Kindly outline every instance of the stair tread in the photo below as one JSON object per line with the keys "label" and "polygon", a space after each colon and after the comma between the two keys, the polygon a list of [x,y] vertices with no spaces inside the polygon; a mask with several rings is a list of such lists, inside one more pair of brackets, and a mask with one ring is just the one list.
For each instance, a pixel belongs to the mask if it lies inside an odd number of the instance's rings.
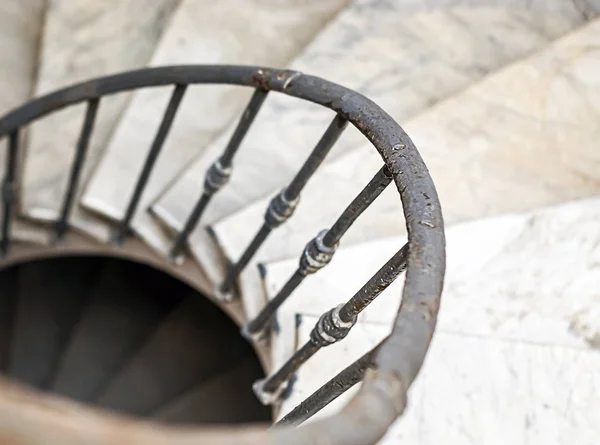
{"label": "stair tread", "polygon": [[[597,222],[600,215],[600,198],[592,198],[519,214],[511,214],[458,224],[447,228],[447,266],[442,305],[437,324],[436,339],[441,333],[514,342],[518,344],[536,344],[548,347],[596,351],[600,346],[600,312],[594,284],[600,278],[595,267],[600,233]],[[387,259],[395,247],[405,243],[405,237],[396,237],[341,249],[327,267],[305,281],[282,307],[278,316],[278,328],[272,337],[273,369],[277,369],[302,344],[295,339],[308,337],[298,334],[293,318],[298,314],[315,320],[323,312],[349,299]],[[357,325],[372,324],[384,327],[371,345],[384,338],[391,325],[391,316],[399,305],[403,283],[402,276],[380,295],[358,318]],[[295,260],[287,260],[265,266],[267,294],[272,298],[296,266]],[[351,348],[354,344],[350,336],[342,342]],[[308,369],[319,369],[320,358]],[[336,373],[350,363],[344,359]],[[320,355],[336,362],[326,351]],[[321,374],[319,379],[328,377]]]}
{"label": "stair tread", "polygon": [[[597,424],[589,413],[600,409],[598,390],[599,377],[592,372],[600,365],[600,356],[595,351],[529,342],[514,342],[504,338],[458,334],[438,328],[423,368],[410,390],[408,406],[402,418],[394,423],[380,444],[420,443],[425,445],[443,443],[485,443],[496,441],[521,445],[529,443],[565,443],[566,438],[577,443],[593,443],[597,435]],[[283,403],[281,415],[285,414],[345,367],[385,336],[389,329],[384,325],[366,323],[355,328],[343,342],[332,346],[316,355],[299,371],[289,396]],[[358,391],[356,386],[329,405],[309,421],[321,419],[338,411]],[[299,344],[307,340],[316,317],[305,316],[298,330]]]}
{"label": "stair tread", "polygon": [[89,302],[84,310],[76,327],[73,331],[52,388],[54,392],[81,401],[91,400],[103,388],[107,385],[113,376],[125,363],[130,354],[137,350],[165,313],[175,302],[158,299],[156,295],[146,293],[136,282],[143,276],[138,265],[114,261],[106,266],[97,284],[91,292]]}
{"label": "stair tread", "polygon": [[[262,0],[247,1],[242,9],[236,1],[183,0],[152,58],[151,66],[161,65],[201,63],[210,64],[224,63],[270,65],[285,65],[344,4],[347,0],[336,0],[301,2],[279,2],[276,8],[269,2]],[[145,241],[158,250],[165,252],[169,244],[169,238],[146,212],[148,206],[157,196],[204,148],[240,110],[251,93],[250,89],[225,86],[189,87],[142,198],[132,224],[133,228]],[[123,217],[136,182],[165,109],[172,88],[153,88],[135,92],[83,196],[83,205],[110,218],[119,219]]]}
{"label": "stair tread", "polygon": [[256,379],[261,377],[262,370],[255,358],[251,357],[235,365],[229,371],[223,372],[212,379],[205,382],[198,387],[169,404],[158,412],[154,417],[155,419],[172,423],[237,423],[241,421],[249,422],[265,420],[268,416],[269,409],[261,405],[252,391],[252,385]]}
{"label": "stair tread", "polygon": [[[553,39],[582,24],[585,18],[570,0],[536,1],[519,6],[497,3],[493,6],[473,7],[470,1],[432,4],[428,2],[394,2],[374,0],[355,2],[339,15],[291,65],[295,69],[339,82],[368,96],[401,122],[506,64],[542,47]],[[214,282],[222,280],[222,259],[206,232],[205,227],[231,214],[289,181],[328,124],[332,112],[316,105],[279,95],[268,98],[235,161],[237,167],[228,184],[216,197],[203,216],[203,221],[192,236],[190,244],[196,257]],[[166,224],[177,230],[181,228],[200,193],[206,170],[220,152],[227,141],[225,135],[214,144],[169,188],[151,209]],[[342,137],[328,159],[335,159],[339,154],[351,152],[365,145],[365,139],[353,128],[349,128]]]}
{"label": "stair tread", "polygon": [[[447,223],[550,205],[598,193],[598,167],[600,156],[597,147],[597,136],[600,129],[597,116],[600,112],[600,84],[596,82],[600,68],[595,48],[600,34],[600,19],[558,40],[541,51],[490,76],[461,93],[442,102],[406,123],[404,127],[420,151],[436,185]],[[372,147],[365,147],[321,168],[308,184],[293,217],[274,232],[239,279],[249,317],[265,304],[262,289],[254,284],[258,279],[256,264],[299,256],[307,242],[323,229],[329,227],[381,166],[381,158]],[[402,209],[398,192],[392,184],[344,236],[341,244],[347,246],[387,236],[402,235],[407,231],[401,219]],[[269,196],[211,227],[227,258],[238,258],[258,227],[268,203]]]}
{"label": "stair tread", "polygon": [[[151,414],[164,405],[220,370],[233,359],[245,353],[249,347],[241,338],[235,328],[216,338],[215,332],[219,332],[218,324],[231,323],[216,307],[199,306],[191,297],[180,304],[160,323],[155,331],[138,351],[132,355],[125,367],[121,370],[98,399],[98,404],[105,408],[141,415]],[[240,339],[237,344],[234,339]]]}
{"label": "stair tread", "polygon": [[[26,102],[32,92],[36,75],[36,67],[39,41],[42,27],[45,7],[45,0],[7,0],[0,3],[0,116]],[[41,228],[33,228],[21,222],[14,222],[11,234],[13,238],[31,242],[43,243],[47,232]],[[7,149],[6,137],[0,144],[0,178],[4,178],[4,168]]]}
{"label": "stair tread", "polygon": [[[152,8],[148,8],[145,0],[111,0],[96,2],[85,0],[75,0],[67,2],[52,2],[46,17],[35,96],[39,96],[63,87],[92,78],[142,67],[148,62],[172,11],[180,0],[159,0],[154,2]],[[82,104],[59,111],[32,124],[27,147],[27,159],[23,175],[22,212],[29,217],[41,220],[55,220],[59,217],[68,179],[87,105]],[[129,98],[129,94],[124,93],[103,98],[100,104],[79,185],[87,182],[108,141],[109,137]],[[110,231],[110,225],[104,220],[99,219],[75,206],[70,219],[72,225],[97,238],[106,239]],[[77,196],[82,192],[79,186]]]}
{"label": "stair tread", "polygon": [[13,329],[11,351],[9,360],[8,373],[10,377],[33,386],[43,388],[49,385],[57,366],[59,358],[65,346],[72,329],[83,309],[91,280],[95,272],[88,262],[66,261],[57,260],[51,263],[40,262],[29,263],[20,267],[18,277],[16,304],[13,322]]}

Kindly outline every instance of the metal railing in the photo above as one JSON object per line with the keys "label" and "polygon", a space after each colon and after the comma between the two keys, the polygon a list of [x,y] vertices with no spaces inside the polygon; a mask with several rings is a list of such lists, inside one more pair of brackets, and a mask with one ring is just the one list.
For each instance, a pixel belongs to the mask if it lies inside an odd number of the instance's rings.
{"label": "metal railing", "polygon": [[[98,109],[105,95],[146,87],[173,86],[173,92],[122,219],[117,224],[114,240],[119,246],[132,232],[130,224],[187,89],[194,84],[235,84],[256,88],[228,144],[206,173],[204,187],[181,232],[176,236],[170,255],[172,260],[183,254],[190,235],[200,222],[204,211],[233,173],[235,156],[269,92],[274,91],[322,105],[336,112],[335,117],[296,175],[270,202],[265,212],[263,224],[241,255],[230,265],[225,280],[217,288],[224,301],[237,299],[236,280],[273,231],[291,218],[304,188],[349,123],[357,127],[382,155],[382,167],[330,227],[308,242],[300,258],[298,267],[274,298],[243,329],[244,336],[256,340],[264,336],[276,312],[302,281],[328,264],[346,232],[393,180],[398,190],[404,207],[404,218],[398,214],[398,224],[407,224],[409,241],[349,300],[323,314],[311,332],[310,339],[282,366],[254,385],[255,393],[264,404],[277,403],[295,372],[319,350],[344,338],[353,327],[359,314],[406,269],[407,274],[401,304],[392,333],[383,343],[343,371],[288,414],[263,438],[274,443],[313,443],[317,434],[324,442],[343,445],[375,443],[405,408],[407,393],[423,362],[435,328],[445,267],[443,220],[436,191],[422,159],[410,139],[396,122],[375,104],[360,94],[322,79],[292,71],[240,66],[176,66],[145,69],[97,79],[66,88],[32,101],[0,118],[0,137],[8,138],[8,152],[3,187],[3,213],[0,250],[5,255],[10,247],[10,230],[16,204],[19,134],[31,122],[66,106],[87,102],[87,107],[55,233],[58,243],[69,229],[69,220]],[[300,424],[362,379],[364,383],[355,399],[337,415],[289,433],[285,427]],[[240,432],[222,432],[233,441]],[[198,430],[200,444],[204,433]]]}

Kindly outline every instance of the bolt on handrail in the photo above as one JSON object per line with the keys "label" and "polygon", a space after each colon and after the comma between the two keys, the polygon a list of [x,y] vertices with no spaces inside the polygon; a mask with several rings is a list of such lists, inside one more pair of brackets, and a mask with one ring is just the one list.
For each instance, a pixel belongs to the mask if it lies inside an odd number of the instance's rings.
{"label": "bolt on handrail", "polygon": [[[118,223],[117,242],[129,235],[131,221],[188,85],[206,83],[246,85],[256,90],[247,110],[251,117],[243,117],[226,151],[229,155],[229,169],[234,155],[268,91],[274,91],[322,105],[337,113],[332,125],[351,123],[374,145],[385,164],[331,227],[309,242],[302,255],[298,269],[279,292],[279,301],[245,326],[253,335],[264,329],[272,314],[308,274],[316,272],[330,261],[341,238],[358,217],[393,180],[402,200],[408,235],[408,244],[392,258],[394,271],[382,279],[394,279],[406,266],[406,277],[401,305],[391,334],[374,353],[372,364],[378,372],[367,372],[359,393],[342,411],[330,418],[303,426],[291,433],[288,428],[275,428],[269,432],[225,431],[217,434],[199,430],[188,431],[185,436],[196,434],[195,443],[237,443],[243,433],[245,440],[291,445],[325,441],[334,445],[363,445],[375,443],[405,408],[407,393],[422,364],[435,328],[445,266],[443,221],[435,187],[414,144],[397,123],[374,103],[357,93],[325,80],[293,71],[237,66],[178,66],[145,69],[97,79],[63,89],[34,100],[0,118],[0,137],[9,137],[9,146],[3,185],[3,213],[0,251],[6,254],[10,239],[10,227],[14,214],[19,148],[19,133],[28,123],[67,106],[87,101],[88,106],[71,171],[60,219],[55,228],[58,239],[67,229],[69,216],[99,102],[104,95],[145,87],[174,86],[172,96],[149,152],[124,216]],[[346,305],[328,312],[322,316],[309,343],[325,344],[344,335],[359,312],[379,294],[370,287],[371,279]],[[289,212],[286,199],[293,195],[299,196],[301,190],[322,160],[320,155],[308,159],[301,171],[288,187],[293,193],[274,198],[277,214]],[[0,417],[0,433],[31,437],[20,425]],[[288,379],[293,366],[285,366],[266,380],[274,388]],[[318,152],[324,156],[340,134],[330,126],[331,133]],[[269,233],[259,231],[247,249],[253,255]],[[301,349],[296,357],[306,361],[312,354],[312,346]],[[166,434],[169,443],[181,443],[178,430]],[[220,180],[225,167],[217,159],[214,179]],[[253,256],[249,254],[239,260],[238,269]],[[130,434],[142,433],[144,427],[133,427]],[[378,411],[378,416],[368,416],[368,422],[363,421],[366,415]],[[323,402],[333,394],[321,394]],[[100,439],[95,432],[86,438]],[[47,443],[43,437],[38,437],[38,443]],[[191,218],[190,231],[196,223]],[[185,233],[180,248],[185,244]],[[63,414],[56,415],[66,421]]]}

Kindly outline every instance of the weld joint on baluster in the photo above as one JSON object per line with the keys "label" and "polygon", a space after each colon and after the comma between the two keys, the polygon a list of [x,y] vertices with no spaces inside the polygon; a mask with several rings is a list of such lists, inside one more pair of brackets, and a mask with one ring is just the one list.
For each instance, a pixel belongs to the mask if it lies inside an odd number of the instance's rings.
{"label": "weld joint on baluster", "polygon": [[340,304],[340,305],[324,313],[319,319],[310,334],[310,341],[314,344],[320,347],[325,347],[337,342],[346,337],[355,324],[357,319],[356,315],[348,322],[343,321],[339,315],[340,311],[344,304]]}
{"label": "weld joint on baluster", "polygon": [[242,328],[241,333],[242,337],[248,341],[252,343],[267,343],[267,333],[270,327],[270,323],[265,324],[259,331],[254,332],[250,330],[250,323],[246,323]]}
{"label": "weld joint on baluster", "polygon": [[284,381],[273,391],[265,391],[264,386],[268,378],[264,378],[256,381],[252,386],[253,391],[260,402],[264,405],[271,405],[279,401],[286,390],[289,384],[289,380]]}
{"label": "weld joint on baluster", "polygon": [[230,303],[238,299],[233,290],[233,285],[226,287],[223,284],[215,286],[214,295],[216,300],[226,303]]}
{"label": "weld joint on baluster", "polygon": [[312,240],[307,244],[300,259],[299,272],[303,277],[316,272],[328,264],[331,260],[339,244],[339,242],[330,247],[324,244],[323,240],[328,230],[323,230]]}
{"label": "weld joint on baluster", "polygon": [[217,159],[210,167],[207,172],[204,185],[204,192],[208,195],[212,195],[219,191],[222,187],[226,185],[230,178],[232,171],[232,166],[225,166],[221,163],[221,159]]}
{"label": "weld joint on baluster", "polygon": [[286,187],[279,194],[272,199],[265,214],[265,224],[271,229],[275,229],[281,225],[292,216],[299,202],[299,196],[292,200],[289,200],[286,195]]}

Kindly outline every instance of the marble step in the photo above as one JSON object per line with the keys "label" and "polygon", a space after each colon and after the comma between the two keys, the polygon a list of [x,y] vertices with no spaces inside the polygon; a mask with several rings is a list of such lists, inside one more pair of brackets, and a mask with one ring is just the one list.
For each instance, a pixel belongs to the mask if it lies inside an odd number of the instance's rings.
{"label": "marble step", "polygon": [[[598,430],[597,416],[593,415],[600,409],[599,387],[600,377],[594,370],[600,365],[600,354],[593,350],[541,342],[515,341],[493,336],[482,336],[449,332],[442,328],[438,328],[423,368],[410,391],[408,407],[403,417],[396,421],[380,444],[416,443],[427,445],[443,443],[452,445],[465,444],[507,444],[525,445],[530,443],[577,444],[591,445],[596,443]],[[360,351],[367,351],[388,334],[389,326],[373,323],[357,325],[344,341],[318,353],[299,371],[291,392],[282,405],[281,416],[288,412],[360,355]],[[336,412],[357,392],[357,386],[333,402],[308,421],[311,422]],[[298,330],[298,343],[307,341],[316,317],[302,316],[302,322]]]}
{"label": "marble step", "polygon": [[[396,2],[381,0],[356,1],[338,16],[291,65],[293,69],[327,78],[367,95],[402,122],[505,65],[545,46],[554,39],[583,24],[597,9],[590,8],[585,15],[570,1],[562,0],[510,3],[479,1],[426,1]],[[333,117],[332,112],[312,104],[279,95],[272,95],[267,100],[235,160],[234,172],[227,186],[219,192],[204,214],[202,222],[190,239],[191,249],[215,283],[222,279],[223,259],[205,228],[279,188],[291,179]],[[152,207],[153,213],[171,229],[180,230],[202,190],[206,170],[225,146],[230,130],[204,152],[199,158],[163,195]],[[353,128],[349,128],[342,136],[328,159],[364,148],[366,140]],[[239,229],[240,249],[248,239],[245,227]],[[253,231],[259,227],[257,219],[246,226]]]}
{"label": "marble step", "polygon": [[247,421],[262,421],[269,416],[270,408],[261,405],[252,391],[252,383],[263,375],[259,363],[253,356],[233,365],[230,370],[222,372],[212,379],[205,382],[198,387],[169,404],[157,413],[154,418],[161,421],[178,424],[218,423],[238,423],[242,420]]}
{"label": "marble step", "polygon": [[[422,155],[436,184],[446,222],[450,223],[509,212],[523,211],[596,194],[600,191],[600,153],[597,142],[600,131],[600,52],[596,49],[600,41],[600,20],[595,20],[527,58],[505,68],[410,120],[404,126]],[[274,232],[241,276],[240,283],[249,317],[265,305],[256,264],[300,255],[307,242],[323,229],[329,227],[381,166],[381,158],[373,148],[367,145],[322,168],[308,184],[293,217]],[[345,246],[405,233],[398,191],[392,184],[362,216],[341,240]],[[270,196],[213,226],[214,234],[228,258],[237,259],[260,225]]]}
{"label": "marble step", "polygon": [[17,381],[41,388],[46,388],[51,383],[62,353],[67,344],[70,335],[86,303],[86,297],[89,293],[90,287],[94,285],[95,268],[90,267],[89,262],[79,262],[68,259],[49,262],[35,262],[24,265],[19,268],[16,303],[12,320],[13,326],[12,341],[7,374]]}
{"label": "marble step", "polygon": [[139,349],[161,319],[175,304],[175,300],[147,293],[138,284],[144,273],[136,264],[117,261],[106,264],[96,286],[91,291],[89,301],[70,337],[68,346],[63,354],[52,388],[53,392],[80,401],[90,400],[109,383],[114,374],[125,364],[130,355]]}
{"label": "marble step", "polygon": [[199,305],[193,298],[188,298],[178,305],[157,327],[138,351],[134,353],[97,400],[100,407],[137,415],[150,415],[205,380],[212,377],[250,348],[241,338],[237,329],[232,328],[223,332],[219,325],[232,324],[225,314],[214,306]]}
{"label": "marble step", "polygon": [[[109,0],[97,2],[86,0],[50,0],[46,18],[35,95],[39,96],[63,87],[96,77],[146,66],[172,13],[181,0],[156,0],[150,9],[145,0]],[[86,110],[86,103],[59,111],[32,124],[27,147],[27,160],[23,174],[22,211],[28,217],[44,221],[59,219],[71,167]],[[122,93],[101,99],[77,192],[78,196],[102,154],[129,98],[129,93]],[[70,219],[72,226],[100,238],[106,238],[109,228],[108,224],[75,206]]]}
{"label": "marble step", "polygon": [[[37,68],[37,59],[46,6],[46,0],[3,0],[0,5],[0,116],[21,105],[28,100],[34,88]],[[14,221],[10,237],[18,240],[39,243],[45,243],[49,240],[47,231],[42,228],[20,221]],[[0,144],[0,179],[4,178],[7,147],[6,137]],[[0,217],[3,215],[0,209]],[[22,142],[26,139],[21,137]]]}
{"label": "marble step", "polygon": [[[537,210],[529,213],[511,214],[454,225],[447,228],[447,270],[437,330],[461,337],[487,338],[510,343],[545,345],[545,347],[585,350],[595,353],[600,349],[600,301],[594,284],[600,280],[600,270],[597,266],[600,255],[600,227],[597,223],[600,213],[600,198],[592,198]],[[301,345],[294,318],[311,316],[310,329],[321,314],[347,300],[370,278],[405,241],[405,237],[393,237],[340,249],[327,267],[304,281],[281,308],[276,329],[272,335],[272,354],[273,370],[277,369]],[[384,326],[369,345],[373,346],[386,336],[400,303],[403,281],[403,275],[387,289],[358,317],[357,326],[374,324]],[[271,299],[298,265],[295,259],[265,265],[265,287]],[[328,349],[341,348],[343,344],[352,345],[351,333],[346,340]],[[319,356],[327,356],[327,351],[320,351]],[[362,349],[354,355],[366,352]]]}
{"label": "marble step", "polygon": [[[285,66],[340,9],[345,6],[348,0],[326,0],[292,1],[253,0],[244,2],[244,7],[240,9],[238,0],[215,1],[209,0],[183,0],[149,63],[153,66],[179,64],[248,64]],[[163,231],[145,211],[150,204],[232,119],[240,114],[251,92],[248,88],[208,85],[188,88],[169,135],[156,164],[132,222],[133,229],[149,244],[160,251],[165,251],[168,241]],[[119,219],[123,217],[172,90],[170,87],[145,89],[135,92],[107,146],[105,153],[83,195],[82,202],[85,207],[111,219]]]}

